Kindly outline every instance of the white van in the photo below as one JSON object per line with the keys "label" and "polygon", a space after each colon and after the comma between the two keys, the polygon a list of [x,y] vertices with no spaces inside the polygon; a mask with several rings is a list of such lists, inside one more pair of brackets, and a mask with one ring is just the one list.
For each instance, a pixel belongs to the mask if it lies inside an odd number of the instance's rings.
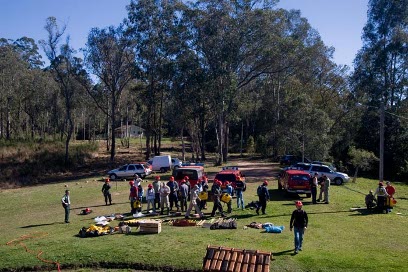
{"label": "white van", "polygon": [[172,160],[170,155],[164,155],[162,156],[156,156],[152,158],[152,159],[148,161],[148,164],[150,164],[152,168],[151,169],[152,171],[157,172],[159,171],[163,173],[171,170],[172,168]]}

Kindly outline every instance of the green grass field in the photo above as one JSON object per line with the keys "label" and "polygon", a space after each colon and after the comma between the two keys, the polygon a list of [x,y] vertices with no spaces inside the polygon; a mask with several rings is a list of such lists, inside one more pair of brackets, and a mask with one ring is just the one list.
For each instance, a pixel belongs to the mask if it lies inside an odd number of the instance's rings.
{"label": "green grass field", "polygon": [[[237,210],[234,198],[232,217],[238,218],[238,230],[214,230],[196,227],[174,227],[163,223],[161,234],[141,235],[134,233],[127,235],[117,234],[91,238],[80,238],[76,236],[81,227],[93,224],[93,218],[100,215],[129,212],[128,193],[128,182],[112,182],[113,201],[115,205],[105,207],[101,189],[103,184],[101,180],[88,179],[65,183],[71,191],[72,210],[69,224],[63,224],[64,214],[60,201],[65,189],[65,184],[55,184],[0,191],[1,244],[0,249],[0,270],[12,270],[24,268],[35,270],[42,268],[56,270],[56,265],[43,263],[36,258],[37,252],[42,251],[41,257],[47,260],[59,262],[62,268],[77,269],[84,271],[92,271],[97,268],[110,266],[121,271],[133,268],[151,269],[156,266],[158,272],[169,266],[179,269],[192,270],[200,270],[207,245],[215,245],[245,249],[255,249],[273,252],[271,271],[408,271],[408,247],[407,226],[408,202],[407,197],[408,185],[395,182],[397,205],[391,214],[362,213],[355,211],[349,211],[351,207],[364,206],[364,195],[371,189],[375,189],[377,184],[375,180],[358,179],[356,183],[349,183],[343,186],[331,186],[329,205],[310,205],[310,199],[304,199],[304,209],[309,213],[309,227],[304,238],[304,250],[297,255],[293,256],[293,234],[289,230],[290,215],[294,208],[294,199],[285,197],[283,193],[278,191],[276,180],[271,182],[269,186],[272,199],[268,204],[266,216],[257,216],[253,210]],[[242,227],[254,221],[262,223],[270,222],[276,225],[283,225],[286,229],[280,234],[264,233],[260,230]],[[248,184],[248,190],[244,193],[245,203],[256,199],[255,192],[260,181]],[[38,237],[22,241],[32,253],[28,253],[18,242],[6,244],[24,235],[32,235]],[[86,215],[77,215],[86,207],[93,209],[93,213]],[[116,226],[119,222],[113,221],[110,226]],[[211,203],[206,213],[210,213]]]}

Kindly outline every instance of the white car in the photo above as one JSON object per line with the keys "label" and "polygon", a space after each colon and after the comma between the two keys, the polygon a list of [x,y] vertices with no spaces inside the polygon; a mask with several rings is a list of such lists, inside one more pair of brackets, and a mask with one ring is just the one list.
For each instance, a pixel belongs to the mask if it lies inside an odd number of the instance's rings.
{"label": "white car", "polygon": [[114,169],[108,172],[109,178],[113,180],[115,179],[130,178],[136,178],[141,177],[139,178],[144,178],[151,174],[151,168],[147,166],[142,163],[138,163],[134,164],[127,164],[120,167],[116,169]]}
{"label": "white car", "polygon": [[319,177],[321,177],[324,173],[335,185],[340,185],[350,180],[350,178],[346,173],[338,172],[334,171],[333,168],[327,165],[321,164],[320,164],[298,163],[292,166],[286,168],[289,169],[296,169],[306,171],[313,177],[317,172]]}

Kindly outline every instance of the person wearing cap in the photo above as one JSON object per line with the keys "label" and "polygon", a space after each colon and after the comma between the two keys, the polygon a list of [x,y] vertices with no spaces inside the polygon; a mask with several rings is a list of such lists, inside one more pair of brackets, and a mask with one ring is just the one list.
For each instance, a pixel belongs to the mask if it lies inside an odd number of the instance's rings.
{"label": "person wearing cap", "polygon": [[375,205],[376,201],[372,190],[370,190],[368,194],[365,197],[365,202],[367,209],[371,209],[375,207]]}
{"label": "person wearing cap", "polygon": [[197,200],[199,191],[199,187],[197,184],[192,187],[190,194],[190,203],[188,208],[186,211],[185,217],[186,219],[189,218],[192,208],[194,207],[196,211],[196,214],[197,212],[202,220],[204,217],[204,215],[200,209],[197,203]]}
{"label": "person wearing cap", "polygon": [[220,213],[221,217],[226,217],[226,216],[223,211],[220,198],[222,193],[221,186],[222,182],[218,180],[214,180],[211,190],[213,194],[213,199],[214,205],[211,213],[211,217],[214,217],[215,215],[216,210],[218,209],[219,213]]}
{"label": "person wearing cap", "polygon": [[156,176],[155,179],[152,184],[153,186],[153,187],[155,194],[155,207],[157,204],[157,209],[160,209],[160,191],[159,193],[160,187],[160,176]]}
{"label": "person wearing cap", "polygon": [[147,212],[148,214],[150,210],[150,206],[152,206],[153,212],[154,213],[156,213],[155,198],[155,192],[153,186],[153,184],[148,184],[148,188],[146,194],[147,208]]}
{"label": "person wearing cap", "polygon": [[134,181],[129,181],[130,189],[129,197],[131,208],[131,214],[135,214],[137,210],[135,206],[135,202],[138,201],[138,189],[135,185]]}
{"label": "person wearing cap", "polygon": [[111,187],[109,178],[108,177],[105,181],[104,185],[102,187],[102,192],[104,196],[105,202],[106,204],[104,205],[108,205],[108,199],[109,201],[109,205],[112,205],[112,199],[110,191]]}
{"label": "person wearing cap", "polygon": [[62,204],[62,205],[64,208],[65,214],[65,218],[64,222],[67,223],[71,223],[69,222],[70,208],[70,203],[71,205],[70,198],[70,192],[69,190],[65,190],[65,193],[61,200]]}
{"label": "person wearing cap", "polygon": [[187,210],[187,201],[189,192],[189,188],[187,184],[185,179],[184,178],[181,182],[181,183],[179,191],[180,201],[181,210],[182,212],[186,212]]}
{"label": "person wearing cap", "polygon": [[163,215],[164,211],[164,207],[166,207],[167,211],[167,215],[169,215],[169,201],[170,187],[166,185],[163,181],[163,183],[159,182],[160,186],[159,192],[160,194],[160,205],[161,213],[159,214]]}
{"label": "person wearing cap", "polygon": [[267,214],[266,213],[267,200],[268,202],[270,197],[269,192],[267,187],[268,185],[268,181],[266,180],[264,180],[262,184],[258,187],[257,192],[259,200],[259,204],[257,210],[256,208],[256,212],[259,216],[259,210],[261,209],[263,215]]}
{"label": "person wearing cap", "polygon": [[375,194],[374,192],[374,196],[377,196],[377,209],[382,212],[384,209],[386,198],[387,196],[388,198],[388,194],[382,182],[379,182],[379,184],[377,188]]}
{"label": "person wearing cap", "polygon": [[[329,193],[330,185],[331,181],[330,181],[329,177],[328,177],[325,175],[323,175],[323,179],[322,182],[324,189],[324,202],[325,204],[329,204]],[[320,200],[320,197],[319,198]]]}
{"label": "person wearing cap", "polygon": [[175,180],[173,176],[171,176],[169,180],[169,182],[167,182],[167,185],[170,189],[169,202],[170,200],[170,210],[172,210],[173,206],[176,206],[177,210],[177,212],[180,210],[178,200],[178,194],[179,188],[178,184]]}
{"label": "person wearing cap", "polygon": [[140,178],[136,178],[138,179],[135,179],[135,185],[137,186],[138,190],[138,200],[140,204],[140,209],[139,207],[138,212],[141,212],[142,211],[142,207],[144,192],[144,190],[141,184],[144,181]]}
{"label": "person wearing cap", "polygon": [[300,251],[302,251],[302,247],[304,232],[307,228],[308,222],[308,216],[306,212],[307,211],[302,210],[303,203],[301,201],[297,201],[295,202],[296,208],[292,213],[290,221],[290,230],[291,232],[293,228],[294,230],[294,241],[295,249],[294,253],[296,254]]}

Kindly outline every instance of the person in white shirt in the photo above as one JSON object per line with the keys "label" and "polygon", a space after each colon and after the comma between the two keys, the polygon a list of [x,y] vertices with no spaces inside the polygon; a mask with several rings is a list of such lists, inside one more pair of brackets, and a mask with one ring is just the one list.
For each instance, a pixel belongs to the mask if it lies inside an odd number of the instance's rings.
{"label": "person in white shirt", "polygon": [[66,190],[64,195],[61,200],[62,202],[62,206],[64,207],[65,213],[65,223],[71,223],[69,222],[70,208],[70,203],[71,205],[70,198],[70,191],[68,190]]}

